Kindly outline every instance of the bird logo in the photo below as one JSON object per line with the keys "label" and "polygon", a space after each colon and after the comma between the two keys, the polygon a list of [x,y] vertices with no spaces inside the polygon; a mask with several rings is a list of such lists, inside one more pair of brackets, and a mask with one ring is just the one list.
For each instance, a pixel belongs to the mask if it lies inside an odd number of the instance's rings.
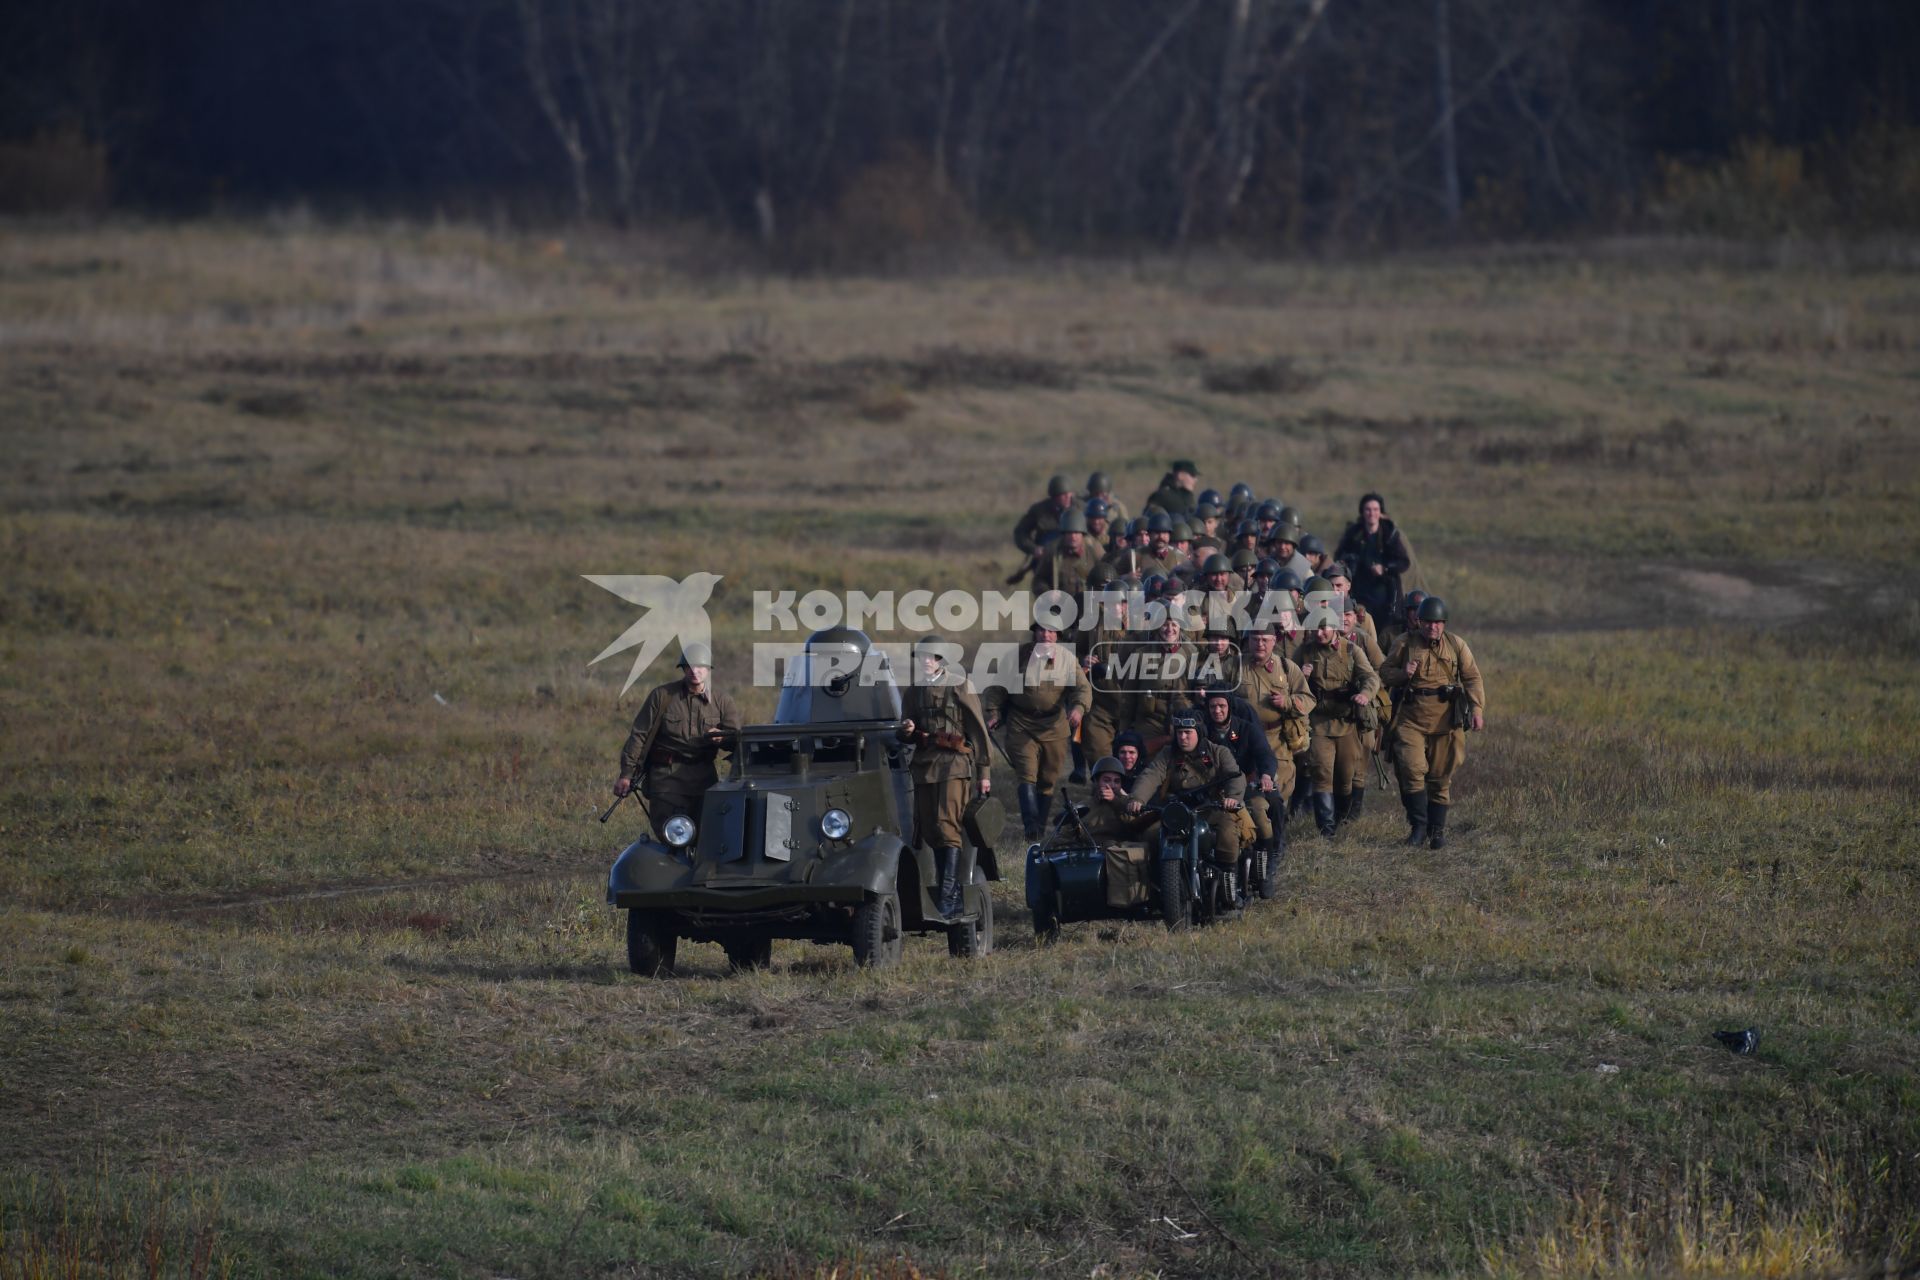
{"label": "bird logo", "polygon": [[591,666],[635,646],[639,648],[621,693],[625,694],[654,660],[667,651],[677,652],[695,644],[711,647],[711,624],[705,607],[722,575],[697,571],[681,581],[658,575],[582,575],[587,580],[629,602],[643,607],[648,611],[587,665]]}

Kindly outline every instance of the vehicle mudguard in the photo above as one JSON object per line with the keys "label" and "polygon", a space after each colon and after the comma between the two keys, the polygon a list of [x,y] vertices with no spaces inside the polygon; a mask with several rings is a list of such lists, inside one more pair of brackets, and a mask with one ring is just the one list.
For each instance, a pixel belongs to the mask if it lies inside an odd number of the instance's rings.
{"label": "vehicle mudguard", "polygon": [[607,900],[611,905],[619,892],[663,892],[687,887],[691,882],[694,866],[670,847],[647,838],[642,838],[629,845],[617,858],[609,874]]}
{"label": "vehicle mudguard", "polygon": [[976,796],[963,812],[963,830],[976,850],[976,863],[984,872],[987,880],[996,881],[1003,879],[998,866],[995,845],[1005,823],[1005,809],[994,796]]}
{"label": "vehicle mudguard", "polygon": [[857,886],[876,896],[895,891],[904,844],[896,834],[877,833],[825,859],[819,870],[806,881],[814,887]]}

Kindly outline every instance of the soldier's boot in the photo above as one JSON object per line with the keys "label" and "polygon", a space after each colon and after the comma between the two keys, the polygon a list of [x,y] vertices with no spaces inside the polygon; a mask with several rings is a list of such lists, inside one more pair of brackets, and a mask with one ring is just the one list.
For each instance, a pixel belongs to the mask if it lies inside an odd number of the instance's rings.
{"label": "soldier's boot", "polygon": [[1072,741],[1071,746],[1073,768],[1068,782],[1073,785],[1084,785],[1088,780],[1086,770],[1088,766],[1081,745],[1078,741]]}
{"label": "soldier's boot", "polygon": [[1316,822],[1320,833],[1323,837],[1330,839],[1335,835],[1337,823],[1334,794],[1330,792],[1313,792],[1312,799]]}
{"label": "soldier's boot", "polygon": [[963,861],[961,848],[947,847],[936,851],[936,857],[939,863],[940,879],[938,907],[942,916],[950,920],[959,918],[964,912],[963,889],[960,878],[960,871]]}
{"label": "soldier's boot", "polygon": [[1025,838],[1030,842],[1038,840],[1040,836],[1040,826],[1037,814],[1037,787],[1031,783],[1022,783],[1018,786],[1017,794]]}
{"label": "soldier's boot", "polygon": [[1402,798],[1410,826],[1410,832],[1404,843],[1411,847],[1417,847],[1427,841],[1430,816],[1430,808],[1426,792],[1403,794]]}
{"label": "soldier's boot", "polygon": [[1450,806],[1429,800],[1427,805],[1428,811],[1428,825],[1429,847],[1434,850],[1442,849],[1446,846],[1445,828],[1448,811]]}
{"label": "soldier's boot", "polygon": [[1039,794],[1036,786],[1036,796],[1034,801],[1036,826],[1040,833],[1040,838],[1044,839],[1047,833],[1047,822],[1053,802],[1053,793]]}
{"label": "soldier's boot", "polygon": [[1334,818],[1336,828],[1344,826],[1348,820],[1353,792],[1349,792],[1344,794],[1336,793],[1334,797]]}
{"label": "soldier's boot", "polygon": [[1312,802],[1312,792],[1303,778],[1295,787],[1289,802],[1288,811],[1289,816],[1296,816],[1309,808]]}
{"label": "soldier's boot", "polygon": [[1350,793],[1349,803],[1345,821],[1354,822],[1358,820],[1363,810],[1365,797],[1367,793],[1365,788],[1355,787]]}

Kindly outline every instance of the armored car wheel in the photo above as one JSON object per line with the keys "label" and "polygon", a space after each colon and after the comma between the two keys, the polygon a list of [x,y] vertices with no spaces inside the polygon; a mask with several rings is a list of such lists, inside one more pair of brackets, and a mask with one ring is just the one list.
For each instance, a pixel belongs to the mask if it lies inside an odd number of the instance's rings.
{"label": "armored car wheel", "polygon": [[962,958],[973,958],[987,955],[992,952],[994,937],[993,901],[983,869],[977,866],[973,870],[972,892],[976,892],[981,906],[976,920],[961,922],[948,927],[947,936],[950,955]]}
{"label": "armored car wheel", "polygon": [[644,909],[629,909],[627,913],[627,948],[629,967],[634,974],[651,977],[672,972],[677,948],[677,939],[670,916],[663,912]]}
{"label": "armored car wheel", "polygon": [[766,935],[750,935],[725,942],[723,946],[732,969],[738,972],[769,969],[771,961],[773,939]]}
{"label": "armored car wheel", "polygon": [[1184,929],[1191,924],[1193,905],[1188,894],[1188,885],[1183,865],[1179,859],[1169,859],[1158,862],[1157,879],[1162,917],[1170,930]]}
{"label": "armored car wheel", "polygon": [[887,892],[863,903],[856,909],[852,933],[851,944],[856,963],[862,967],[881,968],[896,965],[902,956],[904,939],[901,924],[901,910],[897,892]]}

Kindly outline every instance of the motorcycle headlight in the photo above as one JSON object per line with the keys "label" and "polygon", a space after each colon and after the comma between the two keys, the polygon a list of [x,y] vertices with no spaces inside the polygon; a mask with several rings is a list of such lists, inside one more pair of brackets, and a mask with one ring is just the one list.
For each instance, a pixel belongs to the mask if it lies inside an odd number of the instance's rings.
{"label": "motorcycle headlight", "polygon": [[693,841],[696,829],[692,820],[684,815],[676,815],[668,820],[664,826],[663,834],[667,843],[674,848],[685,848]]}
{"label": "motorcycle headlight", "polygon": [[846,839],[851,830],[852,822],[850,815],[842,809],[834,808],[825,812],[820,820],[820,832],[826,839],[836,841]]}

